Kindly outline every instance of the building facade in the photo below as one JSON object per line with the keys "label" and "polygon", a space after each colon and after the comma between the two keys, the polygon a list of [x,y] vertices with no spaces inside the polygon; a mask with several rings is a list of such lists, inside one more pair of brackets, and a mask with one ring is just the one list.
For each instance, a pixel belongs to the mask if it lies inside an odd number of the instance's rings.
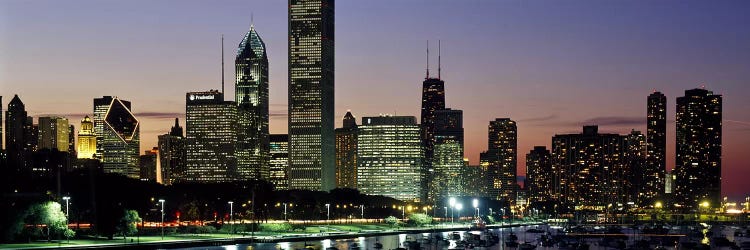
{"label": "building facade", "polygon": [[289,113],[288,123],[289,141],[289,189],[321,190],[326,191],[335,188],[335,180],[334,87],[334,0],[291,0],[289,4],[289,68],[288,107]]}
{"label": "building facade", "polygon": [[432,147],[433,151],[431,169],[432,174],[428,175],[429,181],[427,196],[428,201],[435,202],[449,196],[463,195],[466,191],[462,185],[462,179],[461,175],[465,166],[464,161],[464,130],[462,125],[463,115],[462,110],[446,109],[434,110],[432,124],[433,128],[432,135]]}
{"label": "building facade", "polygon": [[641,191],[638,200],[641,206],[652,204],[654,200],[659,198],[664,193],[666,165],[666,135],[667,123],[666,119],[667,115],[667,99],[665,95],[659,92],[654,92],[648,96],[647,101],[647,156],[646,167],[642,173]]}
{"label": "building facade", "polygon": [[269,175],[269,115],[268,94],[269,88],[268,59],[265,45],[252,24],[250,28],[239,45],[235,61],[235,101],[238,105],[238,136],[236,156],[238,171],[242,179],[267,179]]}
{"label": "building facade", "polygon": [[357,189],[364,194],[373,195],[381,195],[405,201],[422,201],[422,171],[423,154],[419,127],[416,123],[416,118],[412,116],[381,116],[377,117],[363,117],[359,127],[357,165]]}
{"label": "building facade", "polygon": [[183,134],[183,129],[179,124],[178,118],[175,118],[175,123],[168,134],[159,135],[158,137],[159,159],[160,167],[157,179],[158,182],[165,185],[170,185],[176,182],[186,180],[186,139]]}
{"label": "building facade", "polygon": [[270,137],[270,175],[269,182],[271,182],[277,190],[285,190],[289,189],[288,182],[288,177],[287,170],[288,172],[289,152],[289,139],[287,134],[272,134]]}
{"label": "building facade", "polygon": [[337,188],[350,188],[357,189],[357,126],[356,119],[349,111],[344,115],[342,128],[335,129],[336,139],[336,178]]}
{"label": "building facade", "polygon": [[[100,123],[102,131],[100,140],[97,140],[97,152],[100,153],[104,171],[108,173],[112,173],[124,175],[131,178],[138,179],[140,175],[139,173],[140,129],[140,123],[130,110],[130,103],[122,101],[116,97],[113,97]],[[95,129],[97,124],[95,120],[94,125]]]}
{"label": "building facade", "polygon": [[[438,78],[430,78],[429,73],[427,75],[422,85],[421,114],[420,116],[421,136],[425,154],[425,174],[429,173],[432,169],[431,165],[434,153],[436,125],[436,111],[445,109],[445,96],[444,81]],[[430,174],[428,177],[433,178]]]}
{"label": "building facade", "polygon": [[60,152],[69,152],[70,142],[70,126],[67,118],[54,116],[50,117],[39,117],[38,121],[39,132],[38,149],[54,149]]}
{"label": "building facade", "polygon": [[712,207],[719,207],[721,200],[721,168],[722,130],[722,96],[704,89],[685,90],[685,96],[677,97],[676,120],[676,157],[674,174],[676,178],[674,189],[675,202],[686,208],[695,208],[706,201]]}
{"label": "building facade", "polygon": [[186,158],[185,181],[192,182],[213,183],[234,181],[239,179],[235,155],[237,135],[237,105],[233,102],[224,100],[224,94],[215,90],[203,92],[190,92],[186,94]]}
{"label": "building facade", "polygon": [[85,116],[81,121],[80,125],[80,129],[78,135],[78,146],[77,150],[79,159],[93,159],[96,153],[96,136],[93,131],[94,126],[93,122],[89,116]]}
{"label": "building facade", "polygon": [[146,150],[143,155],[140,155],[139,166],[139,177],[141,181],[153,182],[157,182],[158,171],[159,163],[159,150],[156,146],[150,150]]}
{"label": "building facade", "polygon": [[516,201],[515,196],[517,185],[516,175],[517,163],[517,123],[509,118],[498,118],[488,124],[488,150],[484,156],[488,162],[487,177],[489,181],[489,186],[488,190],[490,198],[512,202]]}
{"label": "building facade", "polygon": [[32,146],[32,141],[36,139],[32,135],[32,124],[28,119],[24,104],[16,94],[8,104],[8,107],[5,113],[5,138],[7,158],[6,162],[10,172],[16,174],[22,171],[28,171],[31,167],[30,157],[33,151]]}
{"label": "building facade", "polygon": [[526,156],[526,177],[524,185],[527,189],[529,194],[528,198],[531,203],[553,200],[553,195],[552,194],[554,189],[553,184],[553,172],[551,160],[551,152],[544,146],[535,146]]}

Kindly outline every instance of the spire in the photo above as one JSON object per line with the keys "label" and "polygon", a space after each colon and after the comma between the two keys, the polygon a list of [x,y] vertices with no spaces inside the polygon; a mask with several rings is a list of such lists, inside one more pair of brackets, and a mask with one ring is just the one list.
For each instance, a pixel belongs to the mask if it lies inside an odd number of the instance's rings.
{"label": "spire", "polygon": [[441,79],[441,52],[440,45],[440,41],[439,39],[438,50],[439,48],[438,53],[438,79]]}
{"label": "spire", "polygon": [[429,79],[429,40],[427,40],[426,53],[426,78],[424,79]]}
{"label": "spire", "polygon": [[179,127],[179,121],[178,123],[179,119],[180,118],[175,118],[175,125],[173,126],[178,127]]}
{"label": "spire", "polygon": [[221,38],[221,75],[222,93],[224,93],[224,71],[224,37],[222,33]]}

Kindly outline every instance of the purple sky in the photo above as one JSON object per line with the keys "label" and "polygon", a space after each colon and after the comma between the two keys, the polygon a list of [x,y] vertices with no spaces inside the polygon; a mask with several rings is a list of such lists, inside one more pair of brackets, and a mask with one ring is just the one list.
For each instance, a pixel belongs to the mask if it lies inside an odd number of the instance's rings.
{"label": "purple sky", "polygon": [[[742,199],[750,193],[745,183],[750,176],[750,160],[746,144],[750,139],[750,20],[750,2],[744,1],[394,1],[337,1],[336,6],[336,115],[341,118],[348,108],[358,117],[390,113],[419,116],[421,82],[424,78],[425,40],[442,40],[443,78],[446,82],[447,107],[464,110],[467,157],[476,164],[479,152],[486,149],[487,123],[497,117],[509,117],[519,122],[519,176],[525,172],[525,154],[535,145],[549,146],[553,134],[579,132],[583,124],[600,124],[600,131],[626,133],[633,129],[645,131],[646,96],[655,88],[667,95],[669,117],[668,142],[669,168],[674,166],[674,101],[686,89],[702,86],[724,95],[723,194]],[[227,97],[233,96],[233,53],[250,24],[252,12],[256,28],[267,44],[270,66],[271,133],[286,133],[287,71],[287,2],[282,0],[254,1],[189,1],[185,0],[101,1],[58,1],[0,0],[0,93],[4,98],[4,109],[13,94],[19,94],[31,115],[56,114],[68,116],[77,126],[82,115],[92,113],[92,98],[111,94],[133,102],[133,110],[141,120],[142,151],[156,145],[156,135],[168,132],[174,115],[184,119],[184,92],[220,88],[220,34],[225,34]],[[432,53],[432,73],[436,72],[437,54]]]}

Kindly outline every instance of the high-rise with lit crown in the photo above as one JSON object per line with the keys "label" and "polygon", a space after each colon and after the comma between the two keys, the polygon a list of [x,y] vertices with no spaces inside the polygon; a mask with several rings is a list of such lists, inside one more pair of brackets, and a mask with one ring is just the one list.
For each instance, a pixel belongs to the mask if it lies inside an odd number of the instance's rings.
{"label": "high-rise with lit crown", "polygon": [[93,159],[96,153],[96,137],[93,131],[94,124],[89,116],[85,116],[81,121],[80,129],[78,135],[78,159]]}
{"label": "high-rise with lit crown", "polygon": [[694,208],[705,203],[710,207],[720,207],[721,195],[721,163],[722,137],[722,95],[718,95],[705,89],[692,89],[685,91],[685,96],[677,98],[676,119],[676,157],[674,173],[676,177],[674,192],[675,201],[687,208]]}
{"label": "high-rise with lit crown", "polygon": [[337,188],[357,188],[357,178],[357,128],[356,119],[348,110],[343,119],[343,127],[335,129],[336,139],[336,178]]}
{"label": "high-rise with lit crown", "polygon": [[665,95],[659,92],[654,92],[647,97],[647,127],[646,142],[647,144],[646,167],[642,173],[642,180],[641,189],[642,197],[639,197],[640,205],[647,205],[664,193],[666,166],[666,134],[667,124],[666,120],[667,116],[667,99]]}
{"label": "high-rise with lit crown", "polygon": [[357,188],[361,193],[371,195],[381,195],[401,200],[412,201],[421,201],[422,195],[422,171],[423,154],[421,144],[419,127],[416,123],[416,118],[412,116],[385,116],[375,117],[363,117],[359,128],[357,152]]}
{"label": "high-rise with lit crown", "polygon": [[322,190],[326,191],[335,188],[334,86],[334,0],[289,0],[289,34],[288,38],[289,54],[288,120],[289,144],[289,185],[290,189]]}
{"label": "high-rise with lit crown", "polygon": [[215,183],[220,182],[228,182],[238,180],[238,175],[235,155],[237,135],[237,105],[233,102],[224,100],[224,95],[217,90],[202,92],[190,92],[186,94],[186,163],[185,180],[189,182]]}
{"label": "high-rise with lit crown", "polygon": [[237,167],[242,179],[268,179],[269,155],[268,149],[269,139],[269,108],[268,104],[269,100],[268,93],[269,89],[268,80],[268,59],[265,45],[252,24],[250,28],[239,45],[235,61],[235,101],[239,107],[237,115],[238,123],[238,135],[236,155],[237,161]]}
{"label": "high-rise with lit crown", "polygon": [[[131,111],[129,102],[123,101],[116,97],[110,99],[110,103],[100,121],[101,134],[97,135],[97,152],[100,153],[104,171],[110,173],[114,173],[124,175],[131,178],[138,179],[140,175],[139,171],[140,123]],[[97,115],[96,110],[97,106],[95,106],[95,116]],[[95,120],[95,130],[97,122]]]}

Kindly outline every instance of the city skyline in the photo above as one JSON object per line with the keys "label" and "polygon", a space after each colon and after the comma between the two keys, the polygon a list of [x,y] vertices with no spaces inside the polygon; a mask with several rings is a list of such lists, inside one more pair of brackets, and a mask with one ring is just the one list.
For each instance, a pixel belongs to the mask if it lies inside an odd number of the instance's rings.
{"label": "city skyline", "polygon": [[[486,149],[486,123],[498,117],[509,117],[518,123],[518,174],[525,175],[525,153],[537,145],[550,147],[552,135],[577,132],[581,125],[599,125],[602,132],[624,134],[633,129],[646,132],[646,98],[653,88],[667,95],[667,164],[669,169],[674,168],[675,114],[675,99],[687,89],[693,89],[705,83],[709,89],[724,96],[723,193],[733,198],[744,197],[741,180],[750,175],[746,167],[750,160],[742,159],[743,143],[750,135],[750,113],[746,109],[750,104],[743,95],[749,92],[743,82],[750,78],[747,72],[742,72],[750,63],[747,44],[750,33],[736,24],[748,19],[725,4],[701,8],[690,2],[671,10],[671,17],[690,25],[711,18],[719,18],[702,26],[690,28],[716,36],[711,39],[691,34],[692,30],[664,30],[667,34],[657,34],[649,27],[626,27],[630,21],[588,13],[556,28],[553,20],[565,16],[547,12],[555,8],[508,2],[489,4],[497,11],[502,7],[545,15],[552,20],[541,20],[515,14],[506,19],[521,27],[524,20],[545,29],[536,32],[511,25],[495,28],[504,18],[480,16],[488,12],[482,9],[477,16],[468,15],[475,6],[462,6],[457,15],[468,20],[428,18],[424,20],[372,3],[361,3],[357,6],[341,1],[337,7],[338,31],[337,58],[336,127],[340,127],[339,119],[349,108],[356,117],[374,116],[386,109],[400,115],[418,115],[419,111],[420,82],[424,73],[424,40],[442,40],[446,104],[465,111],[466,156],[475,164],[480,152]],[[12,26],[2,30],[3,49],[10,56],[0,61],[2,95],[8,100],[16,93],[23,99],[28,113],[36,118],[50,114],[64,116],[77,127],[83,115],[91,115],[91,98],[113,95],[133,102],[132,110],[142,123],[140,153],[156,145],[157,135],[168,132],[174,117],[184,118],[184,93],[220,87],[219,34],[224,34],[230,47],[248,30],[250,13],[228,15],[238,10],[213,6],[206,12],[224,17],[211,21],[193,20],[189,15],[203,13],[195,2],[186,2],[188,13],[182,14],[166,9],[167,2],[154,4],[140,15],[155,17],[164,11],[178,19],[173,23],[160,24],[153,28],[143,28],[147,33],[160,27],[188,40],[187,45],[170,49],[160,44],[174,39],[160,36],[137,38],[139,46],[127,47],[136,55],[123,57],[124,62],[88,57],[90,53],[115,48],[118,36],[107,31],[96,40],[110,45],[91,44],[74,36],[83,34],[94,35],[84,29],[94,24],[74,22],[99,14],[93,13],[72,20],[74,32],[60,41],[66,50],[54,52],[51,62],[26,61],[17,57],[30,51],[28,45],[21,46],[13,37],[33,45],[34,34],[19,34]],[[267,41],[270,65],[271,133],[286,133],[286,59],[286,6],[281,2],[260,2],[268,6],[251,7],[257,2],[241,2],[250,6],[242,11],[255,10],[254,24]],[[397,30],[408,35],[397,39],[388,48],[371,41],[366,48],[356,43],[376,38],[352,28],[384,12],[402,15],[383,23],[389,28],[402,21],[405,27]],[[500,48],[492,47],[491,56],[506,57],[507,61],[476,54],[477,50],[465,46],[487,47],[486,37],[477,33],[432,28],[438,26],[489,25],[494,33],[511,35],[495,42]],[[66,86],[49,86],[47,77],[21,73],[78,53],[84,57],[52,71]],[[605,23],[617,25],[615,31],[656,36],[651,42],[632,38],[624,49],[617,46],[615,34],[602,29],[607,25],[582,22],[591,17],[603,18]],[[620,2],[625,12],[643,11],[640,17],[665,27],[675,24],[657,16],[670,6],[657,5],[652,11]],[[37,27],[14,14],[26,11],[8,11],[2,21],[32,31],[43,31],[49,27]],[[180,65],[196,67],[184,74],[184,68],[161,64],[163,60],[188,51],[198,55],[179,59]],[[564,42],[553,46],[537,44],[545,31],[553,31],[553,37]],[[612,10],[616,7],[575,4],[563,7],[583,12],[588,9]],[[60,87],[74,91],[64,101],[41,92],[63,93]],[[16,4],[30,7],[39,2],[3,4],[1,9],[16,10]],[[440,3],[424,7],[444,11],[455,3]],[[579,33],[589,29],[603,33],[603,37],[587,37]],[[564,39],[558,32],[565,29],[574,30],[572,38]],[[128,21],[127,14],[100,4],[98,8],[122,14]],[[401,63],[393,66],[385,65],[397,54]],[[564,59],[580,63],[572,65],[553,65]],[[207,25],[193,28],[177,20]],[[372,27],[373,33],[388,32],[386,28]],[[234,72],[227,66],[225,73],[229,80]],[[373,58],[372,62],[361,62],[357,57]],[[425,31],[416,28],[423,24],[431,24]],[[695,16],[679,17],[676,13],[691,13]],[[136,3],[114,3],[135,8]],[[182,34],[179,29],[193,31],[197,34]],[[523,47],[524,37],[534,45]],[[187,77],[170,75],[166,72],[179,72]],[[149,65],[163,69],[142,68],[139,64]],[[692,12],[688,8],[697,8],[708,13]],[[376,14],[364,14],[370,6]],[[453,32],[459,32],[465,38],[455,38]],[[120,23],[101,16],[104,22]],[[96,74],[86,74],[93,68],[99,69]],[[41,8],[42,14],[55,8]],[[151,86],[163,80],[165,86]],[[130,35],[141,34],[129,28]],[[101,85],[100,79],[113,82]],[[463,55],[475,58],[471,63]],[[94,45],[86,49],[75,46]],[[720,37],[733,35],[733,40]],[[141,25],[152,24],[146,19]],[[668,50],[657,54],[656,49]],[[229,51],[224,57],[233,58]]]}

